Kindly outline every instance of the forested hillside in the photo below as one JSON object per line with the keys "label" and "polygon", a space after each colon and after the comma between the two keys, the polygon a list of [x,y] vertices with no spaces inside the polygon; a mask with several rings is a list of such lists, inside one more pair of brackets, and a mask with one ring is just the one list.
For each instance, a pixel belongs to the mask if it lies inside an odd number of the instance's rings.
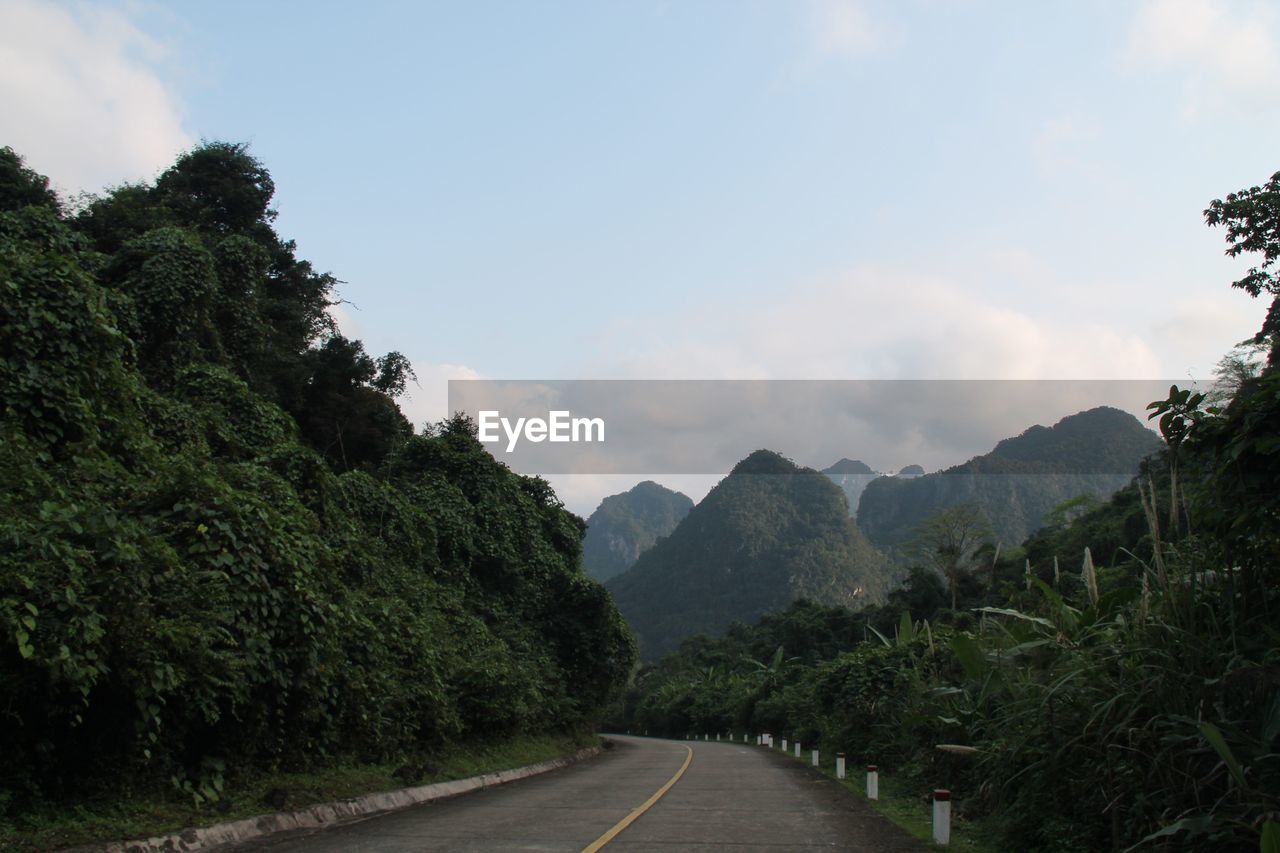
{"label": "forested hillside", "polygon": [[885,559],[866,542],[848,516],[847,505],[839,488],[821,473],[800,467],[770,451],[760,450],[747,457],[692,510],[669,536],[641,555],[634,567],[606,584],[637,636],[643,656],[649,660],[676,647],[680,640],[695,633],[719,633],[735,622],[749,623],[803,596],[822,602],[848,604],[882,600],[890,584]]}
{"label": "forested hillside", "polygon": [[587,521],[587,531],[583,541],[584,565],[588,574],[597,580],[606,581],[631,567],[639,556],[659,539],[668,535],[693,507],[693,502],[684,494],[670,490],[652,481],[644,481],[624,493],[606,497]]}
{"label": "forested hillside", "polygon": [[582,521],[566,511],[544,480],[515,475],[487,454],[464,419],[415,434],[393,400],[413,375],[397,352],[374,358],[334,328],[327,313],[336,280],[313,269],[273,228],[272,178],[241,146],[214,143],[185,154],[152,184],[124,186],[71,214],[10,149],[0,149],[0,674],[4,723],[0,730],[0,815],[101,791],[175,785],[201,802],[216,798],[242,774],[269,767],[300,768],[343,759],[384,761],[430,754],[439,745],[590,727],[627,678],[634,656],[633,640],[603,588],[580,571]]}
{"label": "forested hillside", "polygon": [[921,523],[939,510],[965,504],[973,505],[990,520],[996,539],[1007,547],[1021,542],[1044,523],[1046,514],[1059,504],[1083,494],[1105,498],[1130,481],[1143,458],[1160,450],[1160,438],[1130,414],[1112,408],[1101,407],[1066,417],[1051,427],[1033,426],[1020,435],[1000,441],[992,451],[946,470],[912,478],[882,477],[868,484],[862,494],[857,515],[859,527],[876,547],[900,557]]}

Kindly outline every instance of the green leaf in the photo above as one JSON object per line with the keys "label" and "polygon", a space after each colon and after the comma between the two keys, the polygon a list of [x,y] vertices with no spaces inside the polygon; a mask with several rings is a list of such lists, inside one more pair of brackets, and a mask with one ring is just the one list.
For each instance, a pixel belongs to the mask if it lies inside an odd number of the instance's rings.
{"label": "green leaf", "polygon": [[866,627],[876,635],[886,647],[892,647],[893,643],[882,633],[872,625],[868,624]]}
{"label": "green leaf", "polygon": [[1263,824],[1260,842],[1260,853],[1280,853],[1280,824],[1275,821],[1268,820]]}
{"label": "green leaf", "polygon": [[1007,616],[1042,626],[1051,629],[1056,629],[1056,627],[1050,620],[1040,617],[1024,613],[1014,609],[994,607],[987,607],[977,608],[978,611],[995,615]]}
{"label": "green leaf", "polygon": [[1203,834],[1210,830],[1213,824],[1213,815],[1198,815],[1180,819],[1159,830],[1148,835],[1136,844],[1126,849],[1123,853],[1128,853],[1142,848],[1150,841],[1175,835],[1180,832],[1186,830],[1191,837]]}
{"label": "green leaf", "polygon": [[1203,737],[1214,749],[1218,753],[1239,787],[1243,790],[1248,787],[1241,767],[1219,729],[1211,723],[1205,722],[1200,724],[1199,729]]}
{"label": "green leaf", "polygon": [[967,676],[974,680],[980,680],[989,669],[989,664],[981,647],[975,639],[965,634],[957,634],[951,638],[951,647]]}
{"label": "green leaf", "polygon": [[1280,690],[1273,690],[1264,720],[1263,731],[1263,742],[1269,745],[1275,741],[1280,734]]}

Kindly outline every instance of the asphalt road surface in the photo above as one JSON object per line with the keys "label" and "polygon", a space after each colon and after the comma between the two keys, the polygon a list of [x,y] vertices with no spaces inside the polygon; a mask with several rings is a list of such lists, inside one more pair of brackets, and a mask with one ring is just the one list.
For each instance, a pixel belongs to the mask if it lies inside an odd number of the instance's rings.
{"label": "asphalt road surface", "polygon": [[[239,849],[271,852],[302,851],[324,853],[406,853],[410,851],[581,851],[591,848],[620,853],[695,851],[738,853],[745,851],[836,849],[863,851],[923,851],[925,847],[833,781],[775,750],[742,744],[690,742],[611,736],[617,745],[600,756],[554,772],[302,836],[254,843]],[[683,774],[645,811],[638,812],[685,767]],[[633,821],[619,830],[618,825],[634,815]]]}

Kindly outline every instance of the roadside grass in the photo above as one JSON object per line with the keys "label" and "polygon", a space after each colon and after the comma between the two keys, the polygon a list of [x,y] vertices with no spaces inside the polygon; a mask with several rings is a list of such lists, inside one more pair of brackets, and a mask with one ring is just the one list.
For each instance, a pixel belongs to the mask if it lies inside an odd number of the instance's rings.
{"label": "roadside grass", "polygon": [[[866,799],[865,773],[856,765],[850,765],[846,778],[838,781],[853,795],[866,802],[895,824],[926,844],[932,845],[932,805],[916,792],[914,787],[901,778],[881,771],[879,775],[879,800],[871,801]],[[993,829],[983,820],[971,821],[953,812],[950,845],[946,848],[971,853],[1008,853],[995,845]],[[823,753],[822,765],[816,769],[830,778],[835,778],[834,759]],[[805,749],[799,759],[789,751],[786,756],[810,767],[810,753]]]}
{"label": "roadside grass", "polygon": [[[193,827],[200,827],[281,811],[293,811],[313,805],[407,787],[406,783],[393,774],[405,764],[404,760],[382,764],[343,762],[302,772],[273,772],[228,779],[221,808],[193,805],[191,798],[169,787],[143,791],[123,790],[75,805],[55,804],[19,815],[0,818],[0,850],[33,853],[67,847],[143,838]],[[492,745],[463,745],[429,755],[430,769],[413,786],[464,778],[566,756],[584,747],[598,745],[596,736],[523,737]],[[282,808],[267,804],[267,795],[278,788],[288,794]]]}

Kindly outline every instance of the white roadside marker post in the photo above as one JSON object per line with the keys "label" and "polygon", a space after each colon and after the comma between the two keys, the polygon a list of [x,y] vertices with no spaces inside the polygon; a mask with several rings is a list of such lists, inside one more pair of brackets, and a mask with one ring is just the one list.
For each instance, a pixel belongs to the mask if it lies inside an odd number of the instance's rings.
{"label": "white roadside marker post", "polygon": [[781,750],[785,753],[788,748],[788,740],[784,737],[781,741]]}
{"label": "white roadside marker post", "polygon": [[878,800],[878,765],[867,765],[866,788],[868,800]]}
{"label": "white roadside marker post", "polygon": [[813,749],[811,756],[811,763],[813,767],[817,767],[820,765],[819,754],[819,749]]}
{"label": "white roadside marker post", "polygon": [[845,779],[845,754],[842,752],[838,752],[836,758],[836,779]]}
{"label": "white roadside marker post", "polygon": [[951,791],[944,789],[936,789],[933,794],[932,836],[935,843],[944,846],[949,845],[951,824]]}
{"label": "white roadside marker post", "polygon": [[801,757],[801,749],[802,749],[800,741],[797,740],[794,745],[794,756],[798,758]]}

